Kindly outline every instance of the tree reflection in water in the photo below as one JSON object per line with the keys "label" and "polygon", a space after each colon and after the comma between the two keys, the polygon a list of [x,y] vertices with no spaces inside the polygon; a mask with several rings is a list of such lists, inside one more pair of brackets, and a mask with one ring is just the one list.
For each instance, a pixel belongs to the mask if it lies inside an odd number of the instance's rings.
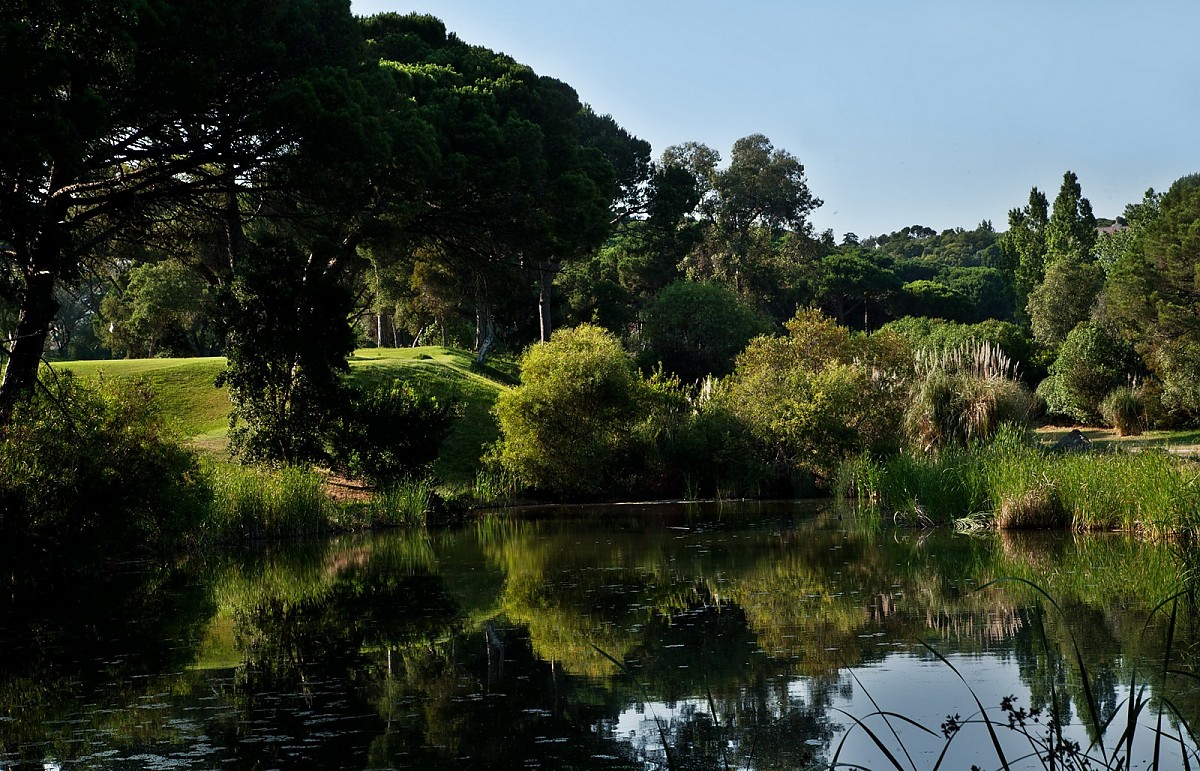
{"label": "tree reflection in water", "polygon": [[[708,768],[798,768],[826,764],[847,723],[835,709],[863,715],[874,710],[848,671],[856,671],[882,705],[934,723],[965,708],[970,696],[917,645],[921,639],[948,653],[990,698],[1016,692],[1025,705],[1059,705],[1078,714],[1083,694],[1070,636],[1087,643],[1083,657],[1103,713],[1116,709],[1134,668],[1154,659],[1165,641],[1159,624],[1141,634],[1151,608],[1176,585],[1181,564],[1169,547],[1122,538],[1032,540],[871,531],[799,505],[752,511],[639,510],[627,519],[617,509],[550,519],[499,518],[454,532],[393,534],[301,546],[106,588],[102,613],[28,603],[6,606],[0,665],[0,763],[65,761],[78,768],[144,767],[154,763],[203,768],[668,768]],[[1038,579],[1068,612],[1065,621],[1016,584],[975,592],[972,588],[1001,574]],[[1174,663],[1191,668],[1196,615],[1181,614]],[[1200,698],[1174,683],[1171,698],[1195,716]]]}

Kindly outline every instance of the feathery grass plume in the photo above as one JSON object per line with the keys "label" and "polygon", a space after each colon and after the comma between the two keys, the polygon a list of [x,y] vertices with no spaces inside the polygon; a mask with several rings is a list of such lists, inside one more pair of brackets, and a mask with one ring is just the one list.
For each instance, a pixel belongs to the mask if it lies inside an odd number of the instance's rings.
{"label": "feathery grass plume", "polygon": [[1140,388],[1131,385],[1118,387],[1109,392],[1100,404],[1100,413],[1104,420],[1116,429],[1120,436],[1136,436],[1142,433],[1146,424],[1146,408]]}
{"label": "feathery grass plume", "polygon": [[939,372],[970,375],[983,379],[1006,379],[1015,380],[1019,378],[1019,368],[999,346],[989,341],[972,341],[966,344],[940,349],[922,349],[915,354],[915,370],[918,376]]}
{"label": "feathery grass plume", "polygon": [[915,378],[910,404],[905,416],[905,429],[910,441],[923,452],[937,451],[951,444],[963,445],[992,436],[1002,423],[1028,425],[1037,412],[1037,400],[1018,379],[1018,368],[999,346],[986,342],[974,342],[967,345],[944,349],[928,349],[916,353]]}

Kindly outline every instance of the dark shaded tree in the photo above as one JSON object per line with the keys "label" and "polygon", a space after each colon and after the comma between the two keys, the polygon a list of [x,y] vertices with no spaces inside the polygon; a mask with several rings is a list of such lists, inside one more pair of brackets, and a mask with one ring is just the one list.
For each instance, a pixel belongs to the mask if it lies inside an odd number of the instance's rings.
{"label": "dark shaded tree", "polygon": [[16,278],[15,305],[20,309],[7,342],[7,359],[0,388],[0,424],[7,423],[17,402],[35,386],[38,366],[57,307],[54,290],[77,281],[86,257],[115,237],[201,195],[226,192],[267,164],[303,145],[308,132],[321,127],[324,140],[347,134],[342,117],[327,109],[328,98],[344,98],[345,67],[352,64],[359,46],[352,18],[342,0],[294,0],[268,5],[245,1],[126,0],[67,4],[18,1],[0,18],[0,67],[24,76],[3,79],[0,95],[10,118],[0,123],[0,240],[5,274]]}
{"label": "dark shaded tree", "polygon": [[641,336],[645,347],[643,358],[649,365],[661,364],[664,369],[688,383],[697,381],[708,375],[719,377],[732,371],[734,359],[752,338],[770,331],[771,323],[744,299],[725,286],[710,282],[679,281],[664,289],[647,309]]}
{"label": "dark shaded tree", "polygon": [[1143,203],[1127,210],[1136,228],[1111,268],[1106,289],[1106,309],[1131,340],[1149,367],[1162,380],[1167,406],[1193,416],[1200,415],[1200,291],[1196,281],[1196,257],[1200,252],[1200,175],[1190,175],[1177,180],[1159,200],[1150,192]]}

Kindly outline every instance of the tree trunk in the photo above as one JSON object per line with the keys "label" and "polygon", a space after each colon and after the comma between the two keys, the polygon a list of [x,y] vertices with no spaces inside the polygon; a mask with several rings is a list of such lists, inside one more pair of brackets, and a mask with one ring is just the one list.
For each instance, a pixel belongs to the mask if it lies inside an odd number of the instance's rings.
{"label": "tree trunk", "polygon": [[546,342],[550,339],[552,332],[551,326],[552,298],[552,281],[553,273],[549,266],[542,266],[540,270],[538,309],[540,336],[540,342]]}
{"label": "tree trunk", "polygon": [[21,400],[32,393],[37,383],[37,374],[50,328],[58,308],[54,295],[55,275],[51,270],[34,271],[26,282],[14,335],[12,339],[0,384],[0,427],[7,426],[11,421],[14,409]]}
{"label": "tree trunk", "polygon": [[486,361],[495,343],[495,325],[490,306],[485,300],[478,300],[476,306],[476,337],[475,344],[476,352],[475,363],[482,366]]}

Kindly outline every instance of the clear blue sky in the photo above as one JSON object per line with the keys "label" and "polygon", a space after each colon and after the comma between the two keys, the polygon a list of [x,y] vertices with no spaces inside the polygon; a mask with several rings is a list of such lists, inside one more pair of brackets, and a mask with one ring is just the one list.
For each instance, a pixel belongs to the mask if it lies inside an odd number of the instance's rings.
{"label": "clear blue sky", "polygon": [[699,141],[727,156],[735,139],[760,132],[804,163],[812,192],[826,202],[812,217],[816,228],[874,236],[916,223],[935,228],[973,227],[985,218],[1004,231],[1008,210],[1024,204],[1033,185],[1054,198],[1065,170],[1075,171],[1098,216],[1116,217],[1149,187],[1164,191],[1177,177],[1200,171],[1200,0],[872,0],[556,0],[351,0],[359,16],[386,11],[432,13],[467,42],[489,47],[573,86],[582,100],[652,144],[655,157],[673,143]]}

